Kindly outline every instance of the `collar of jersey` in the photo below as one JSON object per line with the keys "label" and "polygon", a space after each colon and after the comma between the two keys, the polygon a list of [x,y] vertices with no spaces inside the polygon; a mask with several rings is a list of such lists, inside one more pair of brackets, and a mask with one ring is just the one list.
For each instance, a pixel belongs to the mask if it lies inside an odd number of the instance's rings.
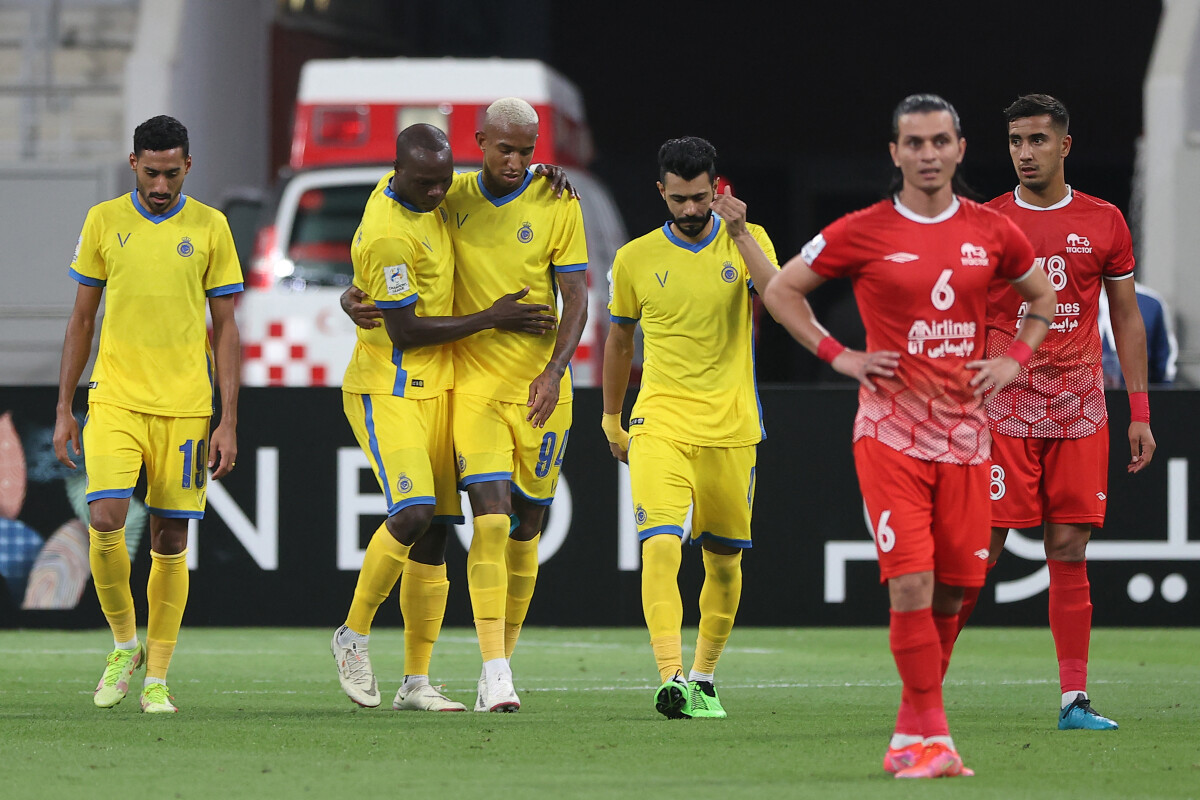
{"label": "collar of jersey", "polygon": [[669,241],[677,246],[695,253],[699,252],[712,242],[719,232],[722,220],[715,212],[713,216],[714,223],[709,235],[699,242],[695,243],[691,243],[684,240],[675,235],[671,229],[672,221],[665,222],[662,230]]}
{"label": "collar of jersey", "polygon": [[178,214],[183,208],[187,199],[186,195],[181,194],[179,201],[173,208],[163,215],[156,215],[147,210],[140,202],[136,189],[129,194],[136,210],[146,219],[156,224],[166,220]]}
{"label": "collar of jersey", "polygon": [[945,221],[954,215],[959,209],[961,205],[957,195],[952,195],[952,201],[948,208],[934,217],[926,217],[915,212],[905,206],[901,203],[898,194],[892,197],[895,210],[905,218],[921,224],[936,224]]}
{"label": "collar of jersey", "polygon": [[1030,204],[1021,199],[1019,193],[1020,186],[1018,185],[1013,192],[1014,202],[1020,207],[1028,210],[1037,211],[1047,211],[1059,209],[1068,205],[1073,200],[1073,191],[1069,185],[1066,186],[1067,192],[1065,197],[1058,202],[1048,207],[1041,207]]}
{"label": "collar of jersey", "polygon": [[482,179],[482,169],[477,174],[477,184],[482,194],[493,206],[498,207],[506,204],[518,198],[525,190],[529,185],[533,178],[533,172],[527,168],[524,181],[519,188],[501,198],[492,195],[486,188]]}
{"label": "collar of jersey", "polygon": [[384,195],[395,201],[407,209],[415,213],[421,214],[430,212],[424,211],[410,204],[397,196],[391,189],[390,183],[384,187]]}

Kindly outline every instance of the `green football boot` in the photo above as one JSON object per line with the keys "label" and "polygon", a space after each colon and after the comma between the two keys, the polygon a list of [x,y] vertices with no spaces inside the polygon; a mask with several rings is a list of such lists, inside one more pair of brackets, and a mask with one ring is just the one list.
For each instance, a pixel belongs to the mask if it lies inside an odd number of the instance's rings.
{"label": "green football boot", "polygon": [[655,709],[669,719],[691,718],[691,693],[688,685],[678,673],[672,678],[666,681],[656,690],[654,695]]}
{"label": "green football boot", "polygon": [[693,718],[704,718],[721,719],[726,718],[727,714],[722,705],[712,682],[706,681],[692,681],[688,683],[689,693],[689,715]]}

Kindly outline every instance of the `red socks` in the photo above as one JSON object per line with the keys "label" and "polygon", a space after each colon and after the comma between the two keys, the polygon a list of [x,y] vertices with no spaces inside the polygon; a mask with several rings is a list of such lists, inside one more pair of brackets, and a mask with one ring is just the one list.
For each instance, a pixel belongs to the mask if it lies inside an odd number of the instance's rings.
{"label": "red socks", "polygon": [[1086,691],[1087,667],[1091,627],[1092,607],[1090,600],[1090,586],[1087,575],[1086,561],[1070,562],[1047,560],[1050,573],[1049,602],[1049,623],[1054,640],[1059,664],[1061,691],[1065,693],[1072,691]]}
{"label": "red socks", "polygon": [[[897,733],[919,734],[925,737],[950,735],[943,705],[941,679],[942,650],[932,609],[926,608],[915,611],[905,612],[891,611],[890,645],[903,685],[900,713],[897,722]],[[910,716],[906,721],[906,715],[913,715],[916,719],[915,729]]]}

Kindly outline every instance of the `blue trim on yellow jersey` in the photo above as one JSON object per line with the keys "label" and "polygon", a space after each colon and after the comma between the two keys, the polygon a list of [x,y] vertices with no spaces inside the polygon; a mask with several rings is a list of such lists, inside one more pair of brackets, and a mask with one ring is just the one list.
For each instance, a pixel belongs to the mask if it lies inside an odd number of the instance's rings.
{"label": "blue trim on yellow jersey", "polygon": [[460,489],[478,483],[496,481],[511,481],[512,474],[511,470],[506,472],[483,473],[476,475],[461,478],[458,484]]}
{"label": "blue trim on yellow jersey", "polygon": [[619,316],[610,314],[610,321],[619,324],[637,324],[640,320],[637,318],[632,318]]}
{"label": "blue trim on yellow jersey", "polygon": [[477,184],[482,194],[493,206],[498,207],[502,206],[518,198],[530,184],[534,176],[532,170],[526,169],[526,176],[523,182],[519,188],[501,198],[492,195],[486,188],[482,179],[482,169],[477,174]]}
{"label": "blue trim on yellow jersey", "polygon": [[146,219],[155,224],[157,224],[174,216],[182,210],[187,200],[187,195],[180,194],[179,202],[173,208],[163,215],[155,215],[141,205],[136,189],[129,194],[136,210]]}
{"label": "blue trim on yellow jersey", "polygon": [[528,502],[537,505],[547,507],[553,503],[554,497],[544,498],[536,498],[526,493],[519,488],[514,481],[511,485],[511,492],[521,496]]}
{"label": "blue trim on yellow jersey", "polygon": [[204,518],[204,511],[165,509],[150,507],[146,507],[150,514],[163,518],[176,519],[194,519],[199,520]]}
{"label": "blue trim on yellow jersey", "polygon": [[684,536],[684,532],[681,526],[675,525],[661,525],[645,529],[638,533],[639,541],[643,541],[655,535],[666,534],[672,534],[678,536],[681,540]]}
{"label": "blue trim on yellow jersey", "polygon": [[85,499],[87,503],[100,499],[109,499],[111,498],[124,499],[131,497],[134,491],[134,486],[127,489],[119,489],[105,490],[87,493]]}
{"label": "blue trim on yellow jersey", "polygon": [[752,365],[752,378],[757,409],[760,426],[760,432],[763,440],[767,439],[761,401],[759,394],[757,382],[756,352],[755,341],[755,326],[753,314],[753,310],[751,309],[751,329],[750,345]]}
{"label": "blue trim on yellow jersey", "polygon": [[429,211],[425,211],[412,205],[396,195],[392,190],[389,182],[385,187],[383,191],[384,195],[396,202],[408,210],[419,214],[430,213],[433,209]]}
{"label": "blue trim on yellow jersey", "polygon": [[462,515],[435,515],[431,522],[432,525],[445,524],[460,525],[465,524],[465,517]]}
{"label": "blue trim on yellow jersey", "polygon": [[69,275],[78,282],[84,285],[94,287],[104,287],[106,284],[106,280],[98,279],[85,276],[78,272],[73,268],[69,268]]}
{"label": "blue trim on yellow jersey", "polygon": [[706,531],[701,533],[698,537],[691,538],[689,543],[692,545],[698,545],[707,539],[732,547],[742,549],[752,549],[753,545],[751,541],[742,539],[732,539],[716,535]]}
{"label": "blue trim on yellow jersey", "polygon": [[720,217],[714,214],[712,218],[713,220],[713,227],[709,235],[699,242],[693,244],[685,241],[676,236],[671,229],[672,222],[669,221],[663,225],[663,231],[668,240],[673,244],[694,253],[698,253],[702,250],[714,240],[718,233],[722,222]]}
{"label": "blue trim on yellow jersey", "polygon": [[390,301],[384,300],[375,302],[376,307],[381,309],[398,308],[405,307],[414,303],[418,300],[418,294],[415,293],[410,296],[397,301]]}
{"label": "blue trim on yellow jersey", "polygon": [[396,374],[393,385],[392,395],[404,398],[408,380],[408,375],[406,370],[402,367],[403,353],[403,349],[393,346],[391,361],[396,368]]}
{"label": "blue trim on yellow jersey", "polygon": [[243,283],[237,283],[216,287],[205,291],[206,296],[210,298],[242,292],[244,289]]}
{"label": "blue trim on yellow jersey", "polygon": [[552,265],[554,272],[559,273],[565,273],[581,271],[585,271],[588,265],[586,261],[582,263],[563,265]]}
{"label": "blue trim on yellow jersey", "polygon": [[378,441],[376,436],[373,415],[373,407],[370,395],[361,395],[364,411],[364,419],[367,432],[369,446],[378,470],[378,477],[383,487],[389,510],[393,504],[390,489],[390,482],[387,477],[385,468],[381,458]]}
{"label": "blue trim on yellow jersey", "polygon": [[436,498],[431,496],[419,496],[403,500],[394,504],[389,505],[388,516],[394,516],[407,508],[417,505],[436,505]]}

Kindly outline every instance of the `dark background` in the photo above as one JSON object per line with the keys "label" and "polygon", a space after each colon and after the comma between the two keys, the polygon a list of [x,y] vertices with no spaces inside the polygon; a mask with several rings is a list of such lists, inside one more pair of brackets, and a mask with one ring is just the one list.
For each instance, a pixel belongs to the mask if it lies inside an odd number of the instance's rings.
{"label": "dark background", "polygon": [[[1021,93],[1046,92],[1061,98],[1071,111],[1074,148],[1068,162],[1068,180],[1079,189],[1111,201],[1128,214],[1136,141],[1142,131],[1142,87],[1161,11],[1159,0],[1083,3],[1048,0],[1033,4],[764,3],[554,2],[550,0],[468,0],[439,4],[391,0],[331,0],[320,11],[311,0],[301,10],[280,9],[273,44],[273,163],[285,163],[298,66],[309,58],[341,56],[499,56],[543,59],[577,84],[583,93],[598,155],[591,168],[612,190],[632,238],[661,224],[666,212],[655,188],[657,148],[668,138],[694,134],[711,140],[720,152],[719,169],[749,206],[751,220],[766,226],[782,263],[831,220],[880,198],[892,168],[887,155],[891,110],[903,96],[918,92],[940,93],[958,107],[968,145],[964,175],[986,200],[1016,185],[1006,146],[1002,109]],[[765,314],[759,334],[758,369],[761,382],[841,379],[787,337]],[[852,347],[865,341],[847,282],[834,282],[813,293],[813,306],[832,332]]]}

